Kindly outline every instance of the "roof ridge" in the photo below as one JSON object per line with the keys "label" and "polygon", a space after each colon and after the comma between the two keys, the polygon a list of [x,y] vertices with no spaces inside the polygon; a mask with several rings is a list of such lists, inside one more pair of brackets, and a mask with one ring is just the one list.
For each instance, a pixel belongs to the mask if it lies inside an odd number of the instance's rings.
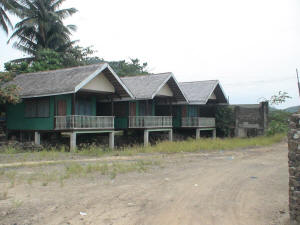
{"label": "roof ridge", "polygon": [[219,83],[219,80],[202,80],[200,81],[193,81],[181,82],[178,83],[195,83],[200,82],[213,81],[218,81]]}
{"label": "roof ridge", "polygon": [[144,74],[129,76],[131,75],[128,76],[120,77],[121,79],[126,78],[140,77],[149,76],[157,76],[165,74],[170,74],[173,72],[165,72],[163,73],[148,74]]}
{"label": "roof ridge", "polygon": [[102,62],[104,63],[98,63],[86,65],[76,66],[68,67],[59,69],[51,70],[41,71],[26,73],[22,73],[16,76],[25,75],[30,75],[39,74],[43,73],[42,74],[51,72],[60,71],[68,70],[76,68],[85,67],[89,67],[99,65],[99,66],[104,64],[107,62]]}

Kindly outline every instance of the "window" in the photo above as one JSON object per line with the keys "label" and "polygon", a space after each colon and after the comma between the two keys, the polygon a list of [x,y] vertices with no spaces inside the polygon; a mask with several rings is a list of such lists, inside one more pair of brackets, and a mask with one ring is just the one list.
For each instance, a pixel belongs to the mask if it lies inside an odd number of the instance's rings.
{"label": "window", "polygon": [[90,99],[81,98],[76,100],[76,107],[75,111],[76,115],[92,115],[92,104]]}
{"label": "window", "polygon": [[37,99],[25,100],[25,117],[30,118],[39,118],[49,117],[50,111],[49,102],[49,98],[41,98]]}

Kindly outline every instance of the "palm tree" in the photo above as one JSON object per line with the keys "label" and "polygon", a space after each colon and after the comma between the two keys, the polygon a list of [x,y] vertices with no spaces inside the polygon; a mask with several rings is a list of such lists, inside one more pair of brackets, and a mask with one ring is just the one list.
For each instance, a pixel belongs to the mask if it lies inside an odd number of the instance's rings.
{"label": "palm tree", "polygon": [[5,0],[0,0],[0,28],[1,28],[6,32],[4,33],[8,34],[8,27],[13,28],[13,27],[9,18],[7,14],[7,11],[12,9],[13,7],[11,3],[13,1]]}
{"label": "palm tree", "polygon": [[15,38],[19,40],[13,44],[17,48],[28,54],[35,56],[38,50],[45,48],[52,49],[58,51],[62,48],[70,43],[70,39],[71,31],[77,30],[75,25],[64,25],[62,20],[78,11],[75,8],[59,9],[60,5],[66,0],[18,0],[19,4],[16,11],[16,15],[23,19],[15,25],[15,31],[10,37],[9,41]]}

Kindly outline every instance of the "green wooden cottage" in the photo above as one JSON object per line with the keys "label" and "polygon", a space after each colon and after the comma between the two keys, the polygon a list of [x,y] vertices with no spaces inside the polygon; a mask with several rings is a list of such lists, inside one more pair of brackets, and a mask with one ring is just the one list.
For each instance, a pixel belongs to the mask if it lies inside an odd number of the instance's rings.
{"label": "green wooden cottage", "polygon": [[173,131],[172,105],[178,102],[183,102],[187,103],[187,100],[184,94],[180,88],[173,74],[169,72],[170,73],[163,73],[157,74],[122,77],[121,80],[133,95],[134,101],[123,101],[121,100],[114,103],[114,114],[116,118],[116,129],[138,129],[144,131],[144,145],[148,145],[149,132],[164,131],[169,133],[169,140],[172,141]]}
{"label": "green wooden cottage", "polygon": [[173,127],[176,129],[196,129],[196,138],[200,138],[200,132],[206,130],[211,130],[213,137],[216,137],[215,116],[216,106],[222,104],[229,104],[224,91],[219,81],[217,80],[206,80],[208,81],[184,82],[179,83],[180,88],[184,93],[187,98],[188,102],[178,102],[173,108]]}
{"label": "green wooden cottage", "polygon": [[17,105],[6,105],[6,124],[8,133],[27,133],[34,134],[36,144],[40,144],[41,134],[52,132],[64,133],[70,136],[70,149],[76,149],[76,134],[87,133],[109,133],[109,147],[114,148],[114,131],[119,130],[144,130],[144,145],[148,144],[149,132],[164,131],[169,133],[169,140],[172,140],[173,128],[179,129],[196,129],[196,136],[200,137],[200,130],[212,130],[215,137],[215,123],[213,106],[217,104],[228,104],[227,100],[221,86],[218,81],[209,81],[178,83],[172,73],[164,73],[147,75],[131,76],[119,78],[107,63],[98,64],[64,69],[18,75],[11,83],[18,86],[22,102]]}
{"label": "green wooden cottage", "polygon": [[[76,147],[76,135],[80,133],[109,133],[110,147],[114,148],[114,138],[115,120],[114,113],[106,114],[113,106],[112,102],[116,99],[126,101],[134,97],[121,80],[110,67],[107,63],[93,65],[50,71],[25,74],[18,75],[11,83],[17,84],[22,101],[20,104],[6,106],[6,124],[8,132],[34,132],[36,145],[40,143],[40,134],[44,132],[62,132],[70,135],[70,146],[72,150]],[[101,107],[102,102],[110,102],[109,106]]]}

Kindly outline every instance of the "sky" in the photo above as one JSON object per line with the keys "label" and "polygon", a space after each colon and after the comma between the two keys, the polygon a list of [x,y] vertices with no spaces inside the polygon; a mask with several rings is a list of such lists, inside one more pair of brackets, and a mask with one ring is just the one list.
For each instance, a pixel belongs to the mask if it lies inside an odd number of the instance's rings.
{"label": "sky", "polygon": [[[183,1],[171,0],[100,0],[66,0],[61,8],[76,7],[80,12],[65,20],[65,24],[75,24],[78,28],[71,38],[75,40],[80,40],[79,45],[84,46],[92,46],[97,51],[96,55],[107,60],[117,60],[135,58],[148,63],[148,70],[152,73],[173,72],[178,81],[193,81],[218,79],[232,104],[255,104],[262,100],[267,99],[281,91],[287,92],[293,98],[277,108],[284,108],[300,104],[300,100],[297,87],[296,68],[300,68],[300,0],[187,0]],[[3,69],[3,63],[10,60],[24,56],[20,51],[13,49],[12,44],[7,45],[8,36],[0,30],[0,69]],[[14,22],[18,21],[13,17]]]}

